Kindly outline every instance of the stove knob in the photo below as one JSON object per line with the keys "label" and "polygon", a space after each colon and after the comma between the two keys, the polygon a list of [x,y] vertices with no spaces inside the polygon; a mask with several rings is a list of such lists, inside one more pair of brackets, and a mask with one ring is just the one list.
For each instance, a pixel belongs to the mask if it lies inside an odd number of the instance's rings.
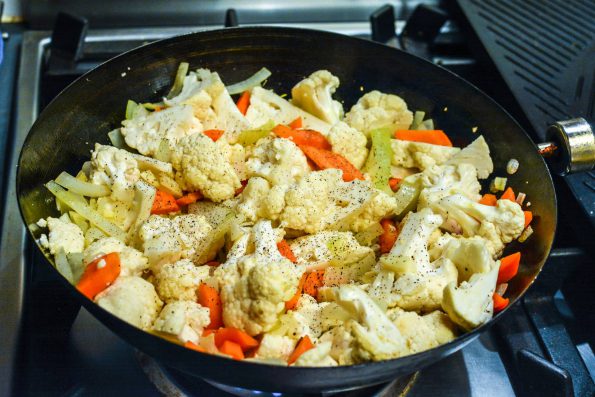
{"label": "stove knob", "polygon": [[548,142],[539,144],[538,147],[541,154],[548,159],[549,164],[554,172],[563,175],[584,171],[591,171],[595,166],[595,131],[592,125],[583,118],[569,119],[571,120],[560,121],[553,124],[547,130],[546,135]]}

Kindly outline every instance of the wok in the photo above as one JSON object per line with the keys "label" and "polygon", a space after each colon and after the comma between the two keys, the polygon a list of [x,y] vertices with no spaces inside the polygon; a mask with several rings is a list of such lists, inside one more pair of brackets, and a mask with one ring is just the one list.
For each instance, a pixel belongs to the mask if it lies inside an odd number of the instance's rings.
{"label": "wok", "polygon": [[[523,259],[519,273],[510,283],[507,293],[513,303],[521,297],[536,278],[548,256],[555,233],[557,216],[556,199],[550,174],[535,145],[517,123],[496,103],[476,88],[448,71],[422,59],[380,44],[326,32],[286,28],[252,27],[202,32],[172,38],[144,46],[114,58],[81,77],[62,92],[41,114],[31,129],[21,152],[17,181],[18,201],[25,224],[29,225],[44,217],[57,215],[53,197],[42,185],[64,170],[74,174],[88,158],[95,142],[108,144],[107,132],[117,127],[123,118],[127,100],[158,101],[169,89],[179,62],[186,61],[194,68],[205,67],[218,72],[227,83],[243,80],[264,65],[273,72],[266,85],[279,93],[288,93],[295,83],[315,70],[328,69],[342,80],[337,95],[347,110],[365,92],[376,89],[403,97],[411,109],[425,111],[452,139],[455,146],[463,146],[482,134],[490,146],[495,166],[494,175],[506,176],[505,168],[509,159],[516,158],[521,163],[518,172],[508,177],[510,187],[525,192],[532,205],[534,234],[523,244],[511,243],[506,252],[521,250]],[[507,311],[498,314],[490,322],[448,343],[424,352],[392,360],[331,368],[292,368],[236,361],[193,351],[136,328],[117,318],[87,299],[64,279],[60,278],[76,300],[104,324],[130,344],[167,365],[192,375],[216,382],[255,390],[285,392],[316,392],[345,389],[380,383],[416,371],[457,351],[485,331]],[[36,266],[51,266],[53,259],[45,252],[46,261]]]}

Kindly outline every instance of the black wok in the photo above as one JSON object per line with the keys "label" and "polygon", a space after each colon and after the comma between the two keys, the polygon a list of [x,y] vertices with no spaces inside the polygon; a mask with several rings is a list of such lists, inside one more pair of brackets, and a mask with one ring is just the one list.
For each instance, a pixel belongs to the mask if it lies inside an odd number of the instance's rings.
{"label": "black wok", "polygon": [[[456,146],[465,145],[481,134],[487,139],[496,168],[494,175],[506,176],[505,167],[510,157],[520,160],[519,172],[509,177],[509,184],[517,191],[524,191],[532,203],[534,233],[525,244],[512,243],[506,251],[521,250],[523,261],[519,274],[511,281],[507,294],[514,303],[534,281],[548,256],[554,236],[557,218],[556,199],[550,174],[536,147],[519,126],[503,109],[476,88],[446,70],[406,53],[372,42],[319,31],[281,28],[236,28],[180,36],[147,45],[112,59],[80,78],[66,89],[44,110],[31,129],[21,152],[17,181],[18,200],[25,224],[29,225],[44,217],[57,214],[52,196],[42,185],[63,171],[76,172],[87,159],[95,142],[108,143],[107,132],[117,127],[123,118],[127,100],[158,101],[168,91],[180,61],[189,61],[192,68],[204,67],[219,72],[225,82],[239,82],[265,65],[273,74],[266,85],[279,93],[288,93],[292,85],[315,70],[328,69],[340,78],[341,86],[337,94],[347,109],[366,91],[375,89],[403,96],[411,109],[425,111],[441,129],[446,130]],[[318,392],[376,384],[418,370],[451,354],[466,345],[493,324],[505,311],[483,326],[449,343],[424,352],[393,360],[332,368],[292,368],[242,362],[195,352],[128,325],[87,299],[61,277],[65,285],[84,307],[124,340],[163,363],[193,375],[224,384],[265,391]],[[46,254],[46,262],[37,266],[51,266],[53,259]]]}

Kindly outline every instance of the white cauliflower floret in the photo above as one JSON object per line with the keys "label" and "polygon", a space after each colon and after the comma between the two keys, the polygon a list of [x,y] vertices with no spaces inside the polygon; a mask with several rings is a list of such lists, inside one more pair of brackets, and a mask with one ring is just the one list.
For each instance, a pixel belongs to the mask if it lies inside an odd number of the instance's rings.
{"label": "white cauliflower floret", "polygon": [[333,125],[328,134],[328,140],[332,147],[332,151],[341,155],[357,168],[360,169],[364,164],[368,155],[367,142],[366,135],[344,122],[340,121]]}
{"label": "white cauliflower floret", "polygon": [[343,325],[335,327],[323,334],[319,339],[319,343],[329,342],[333,343],[329,355],[340,365],[350,365],[355,363],[354,350],[354,338],[351,332]]}
{"label": "white cauliflower floret", "polygon": [[383,219],[393,215],[398,206],[397,200],[392,194],[388,194],[381,190],[376,189],[376,196],[365,206],[363,210],[350,226],[350,229],[355,232],[363,232],[379,222]]}
{"label": "white cauliflower floret", "polygon": [[295,85],[292,89],[292,103],[297,106],[319,118],[331,124],[338,122],[343,116],[343,108],[340,102],[332,99],[332,95],[334,94],[340,83],[339,79],[326,70],[320,70],[315,72]]}
{"label": "white cauliflower floret", "polygon": [[413,120],[413,115],[407,108],[405,101],[396,95],[382,93],[378,91],[374,90],[361,97],[358,101],[345,116],[345,123],[369,136],[369,131],[380,128],[388,127],[394,130],[401,130],[408,129]]}
{"label": "white cauliflower floret", "polygon": [[442,256],[451,260],[456,265],[459,276],[459,282],[468,281],[471,276],[476,273],[487,273],[494,265],[494,261],[490,252],[484,239],[477,237],[471,238],[452,238],[446,245],[441,255]]}
{"label": "white cauliflower floret", "polygon": [[312,129],[320,132],[324,135],[327,135],[331,125],[328,123],[299,108],[270,90],[266,90],[258,85],[251,90],[250,105],[247,110],[246,117],[254,128],[260,127],[271,120],[278,124],[283,124],[287,125],[297,118],[301,116],[303,128],[308,129]]}
{"label": "white cauliflower floret", "polygon": [[55,254],[62,250],[65,254],[74,253],[79,253],[83,251],[85,242],[83,231],[75,224],[58,218],[48,217],[47,220],[47,224],[49,231],[48,247],[51,254]]}
{"label": "white cauliflower floret", "polygon": [[156,331],[175,335],[181,342],[185,342],[189,341],[197,345],[203,331],[210,323],[209,309],[201,306],[193,300],[174,301],[165,305],[154,323],[153,328]]}
{"label": "white cauliflower floret", "polygon": [[285,206],[280,216],[282,226],[293,229],[302,230],[308,233],[315,233],[326,229],[341,230],[346,230],[350,225],[377,193],[369,181],[355,180],[345,183],[342,178],[342,171],[335,169],[328,169],[323,171],[311,172],[294,185],[290,186],[285,195]]}
{"label": "white cauliflower floret", "polygon": [[409,353],[412,354],[427,350],[443,344],[447,343],[456,338],[457,334],[456,327],[452,322],[447,315],[440,311],[434,311],[425,315],[420,315],[414,312],[410,312],[398,310],[396,315],[392,318],[394,323],[397,327],[405,339],[408,347]]}
{"label": "white cauliflower floret", "polygon": [[355,238],[350,232],[324,231],[318,233],[297,238],[290,242],[291,249],[297,259],[298,263],[306,265],[309,270],[320,269],[329,266],[338,266],[355,263],[363,260],[367,257],[374,257],[374,252],[370,247],[361,246]]}
{"label": "white cauliflower floret", "polygon": [[217,203],[234,197],[235,192],[241,185],[240,180],[221,147],[228,144],[224,141],[214,142],[204,134],[196,134],[182,139],[174,149],[171,157],[172,163],[176,171],[176,180],[185,191],[199,191],[206,197]]}
{"label": "white cauliflower floret", "polygon": [[295,366],[316,367],[322,367],[337,366],[338,364],[330,355],[332,346],[332,342],[323,342],[315,345],[312,349],[308,350],[301,355],[300,356],[293,365]]}
{"label": "white cauliflower floret", "polygon": [[264,334],[256,351],[255,358],[262,359],[279,359],[286,362],[296,346],[296,340],[286,336],[267,333]]}
{"label": "white cauliflower floret", "polygon": [[88,264],[101,257],[111,253],[118,253],[121,267],[120,276],[141,276],[144,271],[148,268],[148,260],[140,251],[128,246],[118,239],[110,237],[105,237],[95,241],[84,250],[83,257],[83,263]]}
{"label": "white cauliflower floret", "polygon": [[155,275],[156,276],[154,284],[159,295],[165,302],[170,302],[178,300],[196,300],[196,291],[200,283],[206,280],[210,275],[210,268],[208,265],[196,266],[190,259],[182,259],[177,262],[163,265]]}
{"label": "white cauliflower floret", "polygon": [[456,281],[451,283],[444,289],[442,306],[443,310],[447,313],[451,320],[466,330],[471,330],[490,320],[493,314],[493,296],[496,286],[500,264],[498,260],[488,273],[475,273],[469,280],[462,283],[457,287]]}
{"label": "white cauliflower floret", "polygon": [[271,187],[269,183],[266,179],[259,177],[253,177],[249,179],[247,184],[240,196],[240,200],[236,208],[238,212],[246,221],[255,222],[260,219],[265,219],[276,220],[284,206],[284,190],[280,190],[279,200],[275,200],[281,205],[270,205],[269,200],[271,196]]}
{"label": "white cauliflower floret", "polygon": [[477,201],[481,198],[480,192],[481,186],[478,181],[475,167],[466,163],[455,165],[433,166],[421,173],[421,184],[422,188],[418,200],[418,209],[429,207],[434,203],[447,196],[454,194],[461,194],[472,200]]}
{"label": "white cauliflower floret", "polygon": [[394,166],[409,168],[417,168],[423,171],[429,167],[442,164],[450,158],[462,150],[458,149],[460,148],[429,144],[427,143],[392,139],[391,144],[393,155],[391,163]]}
{"label": "white cauliflower floret", "polygon": [[451,165],[462,164],[464,163],[473,165],[477,171],[478,178],[485,179],[493,172],[493,163],[490,154],[489,148],[483,136],[480,136],[461,151],[457,153],[448,160],[446,164]]}
{"label": "white cauliflower floret", "polygon": [[112,189],[111,198],[116,201],[131,202],[134,197],[134,185],[140,178],[140,170],[137,162],[133,155],[127,151],[113,147],[96,143],[95,148],[91,155],[91,163],[90,182],[99,185],[107,185]]}
{"label": "white cauliflower floret", "polygon": [[140,277],[132,276],[127,277],[118,277],[114,283],[95,297],[95,301],[99,306],[125,321],[135,326],[144,330],[150,330],[161,309],[163,304],[156,293],[153,285],[149,282]]}
{"label": "white cauliflower floret", "polygon": [[[209,235],[214,229],[203,215],[187,214],[170,218],[152,214],[147,221],[140,226],[139,237],[142,242],[144,254],[148,259],[152,270],[157,271],[162,264],[175,262],[182,258],[187,258],[194,260],[202,257],[204,252],[211,249]],[[209,256],[205,262],[213,258]]]}
{"label": "white cauliflower floret", "polygon": [[269,138],[259,140],[247,161],[248,177],[258,176],[266,179],[272,186],[279,185],[288,185],[294,183],[310,171],[306,157],[294,142],[288,139],[280,138]]}
{"label": "white cauliflower floret", "polygon": [[220,287],[220,293],[223,306],[223,321],[226,326],[239,328],[244,330],[251,335],[256,335],[271,330],[277,322],[279,316],[285,309],[285,302],[295,294],[303,269],[281,255],[276,246],[277,234],[271,225],[270,221],[260,221],[252,228],[255,249],[253,254],[239,256],[248,249],[248,240],[242,237],[236,244],[242,246],[231,250],[227,261],[216,269],[215,275]]}
{"label": "white cauliflower floret", "polygon": [[124,137],[126,144],[132,148],[136,149],[142,154],[148,156],[152,156],[156,154],[164,140],[170,147],[175,147],[182,138],[203,131],[203,127],[198,119],[194,116],[192,106],[186,105],[181,105],[164,109],[157,112],[152,112],[133,119],[122,121],[122,125],[121,132]]}

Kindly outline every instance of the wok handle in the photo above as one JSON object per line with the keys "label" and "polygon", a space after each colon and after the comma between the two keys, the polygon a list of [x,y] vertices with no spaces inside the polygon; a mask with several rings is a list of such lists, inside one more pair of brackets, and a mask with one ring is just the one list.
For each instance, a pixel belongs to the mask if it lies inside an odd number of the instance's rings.
{"label": "wok handle", "polygon": [[582,117],[568,120],[556,122],[548,127],[546,134],[547,142],[539,143],[538,146],[539,153],[547,159],[552,171],[560,175],[592,170],[595,166],[595,127]]}

